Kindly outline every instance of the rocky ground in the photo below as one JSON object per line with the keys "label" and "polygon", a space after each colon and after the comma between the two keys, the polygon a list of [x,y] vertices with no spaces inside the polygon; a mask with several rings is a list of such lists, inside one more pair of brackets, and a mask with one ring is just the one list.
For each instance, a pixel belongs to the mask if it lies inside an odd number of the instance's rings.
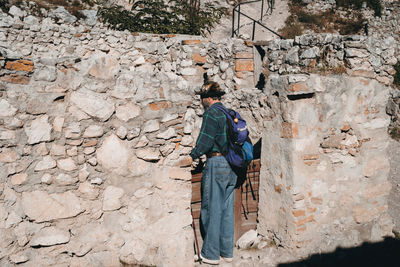
{"label": "rocky ground", "polygon": [[[259,22],[276,32],[282,27],[283,27],[286,19],[289,15],[288,4],[288,0],[276,0],[272,10],[268,8],[268,1],[264,0],[264,4],[262,20]],[[231,37],[232,33],[232,16],[227,16],[222,19],[220,23],[209,36],[212,39],[217,40]],[[261,20],[261,1],[255,3],[241,5],[241,12],[256,20]],[[252,29],[252,21],[244,16],[241,16],[239,35],[244,39],[251,39]],[[265,41],[279,38],[278,36],[256,24],[255,32],[255,36],[254,40],[258,41],[261,40]],[[237,14],[235,17],[237,23]]]}

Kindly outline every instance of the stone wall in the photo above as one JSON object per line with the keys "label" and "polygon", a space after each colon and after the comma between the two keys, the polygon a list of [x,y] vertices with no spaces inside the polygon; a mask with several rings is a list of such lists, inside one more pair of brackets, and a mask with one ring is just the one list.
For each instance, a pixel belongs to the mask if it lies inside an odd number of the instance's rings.
{"label": "stone wall", "polygon": [[207,73],[209,78],[219,82],[229,93],[224,101],[227,106],[236,107],[249,122],[254,142],[260,138],[263,127],[263,118],[271,115],[260,90],[254,89],[252,47],[241,40],[224,40],[214,43],[196,37],[168,35],[134,34],[109,30],[101,25],[91,26],[60,24],[49,18],[41,19],[31,16],[9,16],[0,13],[0,207],[0,266],[13,264],[47,266],[118,266],[122,263],[163,266],[193,266],[193,234],[191,226],[190,201],[191,197],[190,170],[173,167],[177,161],[188,155],[199,132],[202,110],[199,99],[194,96],[194,89],[203,83],[203,74]]}
{"label": "stone wall", "polygon": [[191,188],[190,169],[175,168],[175,163],[190,153],[200,127],[202,110],[199,99],[194,96],[194,89],[202,84],[204,72],[229,92],[223,101],[227,106],[236,108],[249,123],[252,141],[256,144],[262,136],[262,158],[258,233],[270,236],[285,246],[300,247],[311,251],[317,247],[329,249],[337,245],[353,245],[366,240],[377,240],[391,231],[391,221],[387,214],[386,196],[391,186],[387,183],[388,159],[385,151],[389,118],[384,113],[393,73],[395,39],[389,37],[383,40],[360,36],[306,35],[290,40],[255,43],[232,39],[214,42],[196,37],[168,35],[134,34],[109,30],[99,23],[94,26],[57,23],[50,18],[41,19],[16,13],[13,17],[0,13],[0,233],[0,265],[81,266],[117,266],[123,263],[162,266],[193,266],[193,242],[190,209]]}
{"label": "stone wall", "polygon": [[379,241],[383,236],[391,235],[392,221],[387,212],[387,196],[391,188],[388,178],[390,167],[386,150],[388,143],[387,127],[391,119],[386,113],[386,107],[394,72],[392,67],[396,62],[393,47],[395,43],[392,38],[387,38],[383,42],[362,36],[339,36],[328,34],[304,35],[292,40],[280,40],[267,43],[256,43],[261,54],[266,54],[262,59],[263,73],[267,79],[264,92],[267,96],[272,110],[277,111],[277,116],[267,124],[263,138],[261,165],[265,168],[261,173],[260,206],[258,230],[260,234],[273,236],[278,243],[304,249],[308,252],[333,250],[338,246],[352,247],[366,241]]}

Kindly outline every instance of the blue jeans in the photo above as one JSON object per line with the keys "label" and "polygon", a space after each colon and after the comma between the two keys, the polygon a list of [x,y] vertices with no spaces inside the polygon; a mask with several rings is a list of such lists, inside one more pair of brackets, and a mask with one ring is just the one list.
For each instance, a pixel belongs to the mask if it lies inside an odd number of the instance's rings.
{"label": "blue jeans", "polygon": [[220,256],[229,258],[233,257],[234,235],[234,188],[237,178],[235,174],[232,170],[229,164],[223,156],[216,156],[208,159],[202,176],[202,198],[200,222],[200,227],[203,240],[203,244],[201,252],[202,256],[211,260],[219,260]]}

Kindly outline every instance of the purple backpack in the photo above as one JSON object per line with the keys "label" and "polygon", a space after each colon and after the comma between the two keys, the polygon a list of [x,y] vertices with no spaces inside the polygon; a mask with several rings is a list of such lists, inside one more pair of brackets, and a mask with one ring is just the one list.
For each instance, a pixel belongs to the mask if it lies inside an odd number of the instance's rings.
{"label": "purple backpack", "polygon": [[248,137],[249,133],[246,121],[241,117],[239,113],[231,109],[227,109],[221,105],[215,105],[216,108],[224,113],[227,118],[228,125],[227,129],[228,145],[228,150],[224,156],[230,164],[234,166],[239,168],[246,167],[253,158],[253,147],[249,138]]}

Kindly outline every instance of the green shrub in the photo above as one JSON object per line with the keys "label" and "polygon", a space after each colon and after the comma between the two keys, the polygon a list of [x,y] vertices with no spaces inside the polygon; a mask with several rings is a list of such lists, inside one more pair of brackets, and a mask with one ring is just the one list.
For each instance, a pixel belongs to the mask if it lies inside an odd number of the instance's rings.
{"label": "green shrub", "polygon": [[397,127],[395,126],[391,126],[393,127],[389,127],[389,134],[393,140],[400,141],[400,129],[397,125]]}
{"label": "green shrub", "polygon": [[394,66],[395,72],[393,84],[397,87],[400,87],[400,62],[398,61]]}
{"label": "green shrub", "polygon": [[222,16],[227,13],[227,9],[223,7],[219,7],[216,2],[209,2],[200,7],[200,0],[172,0],[165,2],[162,0],[139,0],[134,3],[130,11],[120,6],[116,5],[107,6],[103,3],[100,3],[98,13],[104,22],[109,23],[111,28],[121,30],[128,30],[132,32],[143,32],[163,34],[173,33],[184,34],[204,35],[206,32],[210,32],[214,25],[219,22]]}
{"label": "green shrub", "polygon": [[5,13],[9,13],[8,12],[10,8],[9,1],[7,0],[0,0],[0,6],[1,10]]}

